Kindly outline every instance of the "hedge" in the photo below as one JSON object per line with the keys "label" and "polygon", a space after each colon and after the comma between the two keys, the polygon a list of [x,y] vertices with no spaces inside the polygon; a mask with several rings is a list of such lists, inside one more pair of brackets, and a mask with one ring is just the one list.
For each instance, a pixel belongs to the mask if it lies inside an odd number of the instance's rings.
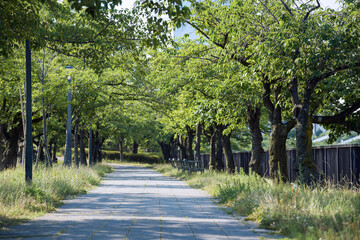
{"label": "hedge", "polygon": [[[163,157],[161,157],[155,154],[147,153],[140,153],[136,154],[124,152],[124,161],[133,162],[147,163],[151,164],[156,163],[164,163],[164,161]],[[120,152],[118,151],[114,151],[102,150],[102,155],[103,159],[116,160],[120,160]],[[86,147],[85,151],[88,156],[88,150]],[[63,151],[63,149],[60,150]]]}
{"label": "hedge", "polygon": [[[164,161],[165,160],[161,157],[157,155],[149,153],[138,153],[136,154],[124,152],[124,161],[133,162],[150,163],[148,164],[159,163],[163,163]],[[120,156],[120,155],[119,151],[110,151],[104,150],[102,151],[103,157],[104,159],[115,160],[119,160]]]}

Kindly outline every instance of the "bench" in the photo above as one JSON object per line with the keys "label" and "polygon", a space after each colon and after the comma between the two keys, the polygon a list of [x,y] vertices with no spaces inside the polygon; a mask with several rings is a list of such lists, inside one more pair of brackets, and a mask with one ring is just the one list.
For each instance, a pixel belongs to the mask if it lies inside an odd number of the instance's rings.
{"label": "bench", "polygon": [[173,168],[177,168],[178,170],[187,171],[190,173],[200,171],[200,172],[204,172],[204,170],[201,166],[201,163],[199,162],[195,162],[194,160],[180,159],[176,159],[172,158],[172,159],[169,158],[168,160],[171,164]]}

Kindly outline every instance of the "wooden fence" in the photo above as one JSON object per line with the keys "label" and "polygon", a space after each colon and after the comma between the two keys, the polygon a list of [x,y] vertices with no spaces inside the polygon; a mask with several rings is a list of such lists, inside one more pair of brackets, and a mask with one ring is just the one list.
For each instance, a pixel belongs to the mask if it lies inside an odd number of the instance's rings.
{"label": "wooden fence", "polygon": [[[349,181],[355,183],[359,183],[360,177],[360,143],[355,145],[337,145],[329,146],[313,147],[313,156],[317,166],[317,170],[321,179],[330,179],[336,183],[346,182]],[[296,149],[287,149],[287,160],[288,174],[290,181],[295,181],[298,175],[296,170],[298,165],[296,162]],[[233,154],[235,166],[238,169],[242,168],[247,174],[249,171],[249,164],[251,156],[251,152],[234,152]],[[264,151],[261,165],[266,177],[268,176],[269,168],[268,159],[269,161],[269,153]],[[209,154],[202,154],[202,163],[204,168],[208,168],[209,162]],[[223,161],[225,165],[224,157]]]}

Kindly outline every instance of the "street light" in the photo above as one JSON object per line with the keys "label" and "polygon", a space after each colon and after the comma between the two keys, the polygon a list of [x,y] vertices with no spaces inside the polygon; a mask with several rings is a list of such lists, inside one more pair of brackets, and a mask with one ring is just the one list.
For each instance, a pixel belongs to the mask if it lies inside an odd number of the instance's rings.
{"label": "street light", "polygon": [[[66,134],[66,146],[64,160],[63,166],[71,166],[72,160],[71,140],[71,126],[72,122],[71,117],[71,76],[69,75],[67,79],[69,84],[68,94],[67,98],[68,102],[67,109],[67,115]],[[71,69],[74,67],[72,66],[65,66],[65,69]]]}
{"label": "street light", "polygon": [[32,99],[31,76],[31,52],[29,40],[26,40],[25,44],[26,46],[26,127],[25,125],[26,131],[26,135],[25,144],[26,142],[25,151],[25,180],[29,185],[32,181],[32,164],[33,160],[32,135]]}

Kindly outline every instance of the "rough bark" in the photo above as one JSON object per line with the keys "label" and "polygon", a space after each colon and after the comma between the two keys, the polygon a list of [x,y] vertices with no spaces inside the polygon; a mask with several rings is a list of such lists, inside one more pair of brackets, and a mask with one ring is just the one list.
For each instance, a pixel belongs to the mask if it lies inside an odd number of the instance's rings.
{"label": "rough bark", "polygon": [[279,170],[283,180],[288,180],[287,166],[286,143],[287,136],[288,134],[286,125],[278,124],[272,124],[271,132],[270,136],[269,155],[269,174],[272,179],[279,179]]}
{"label": "rough bark", "polygon": [[274,179],[278,179],[279,175],[279,169],[283,180],[288,180],[287,166],[286,143],[287,136],[290,130],[295,126],[295,122],[293,119],[286,122],[282,120],[282,109],[280,105],[275,106],[271,100],[270,96],[273,94],[274,102],[279,102],[279,96],[281,92],[282,88],[275,86],[271,92],[270,83],[266,80],[263,82],[264,90],[263,102],[268,111],[269,116],[269,120],[272,126],[271,131],[270,137],[269,154],[269,173],[270,177]]}
{"label": "rough bark", "polygon": [[248,124],[250,129],[252,145],[251,154],[251,159],[249,165],[251,171],[261,176],[263,176],[263,174],[261,166],[262,156],[264,151],[262,147],[262,142],[263,140],[260,125],[261,108],[256,106],[255,111],[250,104],[247,108],[247,112]]}
{"label": "rough bark", "polygon": [[225,158],[226,168],[227,172],[231,174],[235,172],[235,167],[232,150],[231,147],[231,142],[230,140],[231,134],[225,135],[223,133],[222,138],[222,140],[224,152]]}
{"label": "rough bark", "polygon": [[201,140],[202,124],[198,123],[196,129],[196,135],[194,151],[194,161],[196,162],[200,162],[201,160],[201,152],[200,154]]}
{"label": "rough bark", "polygon": [[316,164],[313,158],[312,149],[312,124],[308,115],[304,110],[300,110],[298,114],[296,119],[297,123],[295,127],[296,131],[296,147],[297,149],[296,154],[298,166],[299,176],[301,176],[302,180],[308,183],[313,180],[316,175]]}
{"label": "rough bark", "polygon": [[316,175],[316,165],[313,159],[312,152],[312,126],[311,119],[309,116],[309,109],[312,92],[316,85],[316,83],[308,84],[301,102],[298,89],[298,83],[296,78],[292,79],[290,91],[292,99],[294,106],[293,112],[296,120],[296,146],[297,150],[296,152],[296,156],[298,167],[298,173],[302,181],[309,183],[313,180]]}

